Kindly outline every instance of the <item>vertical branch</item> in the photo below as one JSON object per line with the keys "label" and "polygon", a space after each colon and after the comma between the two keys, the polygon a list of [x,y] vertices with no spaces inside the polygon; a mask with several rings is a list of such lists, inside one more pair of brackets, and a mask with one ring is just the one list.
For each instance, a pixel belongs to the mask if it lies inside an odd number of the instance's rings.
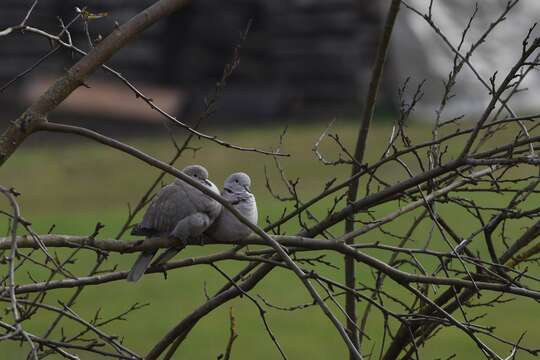
{"label": "vertical branch", "polygon": [[20,209],[18,204],[15,199],[15,195],[19,195],[12,189],[8,189],[0,185],[0,191],[7,199],[12,209],[13,213],[10,226],[11,240],[10,252],[7,259],[8,265],[8,280],[9,296],[11,304],[11,310],[13,315],[14,325],[14,331],[13,336],[20,334],[22,338],[26,340],[31,348],[31,354],[34,359],[38,359],[36,348],[30,337],[23,329],[21,324],[22,320],[20,314],[15,291],[16,286],[15,279],[15,272],[16,268],[15,263],[15,259],[17,255],[17,229],[18,225],[21,220]]}
{"label": "vertical branch", "polygon": [[[386,61],[389,43],[397,15],[401,4],[401,0],[393,0],[388,11],[383,32],[379,44],[372,73],[367,96],[362,115],[360,129],[358,135],[351,172],[353,176],[361,170],[361,165],[363,162],[371,120],[373,117],[376,101]],[[346,293],[346,311],[348,316],[347,327],[350,337],[356,347],[360,345],[356,323],[356,300],[353,294]],[[345,257],[345,278],[346,286],[350,288],[355,288],[354,260],[349,257]],[[347,200],[349,204],[356,200],[359,182],[359,178],[354,178],[349,185]],[[345,227],[345,232],[348,233],[354,230],[354,221],[353,217],[347,217]],[[347,243],[353,243],[355,239],[350,239]],[[353,354],[351,353],[349,358],[353,359]]]}
{"label": "vertical branch", "polygon": [[236,330],[236,320],[233,313],[233,309],[231,306],[229,310],[230,324],[230,335],[229,340],[227,344],[225,353],[223,357],[223,360],[229,360],[231,355],[233,343],[237,339],[238,335],[237,331]]}

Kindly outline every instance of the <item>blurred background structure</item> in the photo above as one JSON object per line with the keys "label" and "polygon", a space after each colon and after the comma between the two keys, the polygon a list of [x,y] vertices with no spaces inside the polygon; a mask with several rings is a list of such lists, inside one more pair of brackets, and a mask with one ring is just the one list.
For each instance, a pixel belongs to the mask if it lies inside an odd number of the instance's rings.
{"label": "blurred background structure", "polygon": [[[438,105],[443,91],[443,81],[447,81],[449,72],[452,67],[453,55],[440,36],[421,16],[405,9],[398,18],[393,44],[396,73],[401,80],[409,76],[414,80],[430,79],[425,85],[425,97],[416,110],[419,118],[428,119],[434,116],[434,106]],[[473,54],[470,61],[479,75],[486,81],[497,71],[496,83],[500,82],[519,57],[523,46],[523,40],[531,27],[540,20],[540,2],[533,0],[522,0],[508,14],[507,19],[499,24]],[[435,24],[456,48],[460,42],[462,33],[478,5],[475,17],[470,24],[470,32],[463,42],[461,53],[465,56],[471,47],[493,23],[510,2],[505,0],[482,0],[473,2],[467,1],[436,1],[433,7],[433,16]],[[455,116],[464,114],[468,116],[477,114],[484,109],[491,95],[478,79],[476,74],[466,66],[456,80],[457,86],[453,92],[454,96],[446,108],[446,112]],[[511,105],[515,108],[524,111],[537,111],[540,107],[537,99],[540,95],[540,72],[534,71],[524,82],[521,87],[524,91],[512,98]],[[412,0],[407,2],[415,8],[428,10],[429,0]]]}
{"label": "blurred background structure", "polygon": [[[203,99],[212,92],[216,82],[220,79],[225,64],[231,60],[234,48],[239,43],[241,35],[251,19],[252,25],[241,53],[241,62],[220,102],[218,117],[230,119],[266,119],[303,114],[317,114],[324,110],[326,114],[343,115],[351,106],[356,107],[368,80],[369,70],[376,44],[382,15],[378,4],[368,1],[349,0],[287,1],[248,1],[244,0],[223,2],[205,0],[195,2],[152,28],[114,57],[110,64],[135,84],[151,94],[159,104],[173,113],[190,117],[199,113],[203,107]],[[152,2],[147,0],[119,1],[90,0],[81,2],[71,1],[71,7],[62,1],[39,3],[32,20],[34,25],[56,33],[60,30],[58,15],[66,22],[75,15],[75,6],[97,13],[106,11],[109,16],[89,22],[89,34],[94,40],[100,35],[104,36],[112,30],[116,21],[122,23]],[[98,93],[92,93],[93,99],[91,108],[87,105],[88,91],[79,89],[63,108],[67,111],[84,112],[86,116],[99,110],[99,116],[123,118],[140,121],[159,118],[158,114],[148,109],[130,94],[116,89],[123,86],[113,79],[104,77]],[[0,39],[0,78],[2,82],[9,81],[49,51],[49,44],[38,38],[9,37]],[[23,82],[18,83],[21,102],[26,103],[42,91],[50,80],[70,62],[69,53],[51,57]],[[0,27],[4,27],[23,17],[29,6],[28,2],[7,0],[0,3]],[[89,43],[82,23],[73,25],[71,32],[74,43],[87,50]],[[128,105],[118,109],[118,102]],[[89,85],[98,81],[94,77]]]}
{"label": "blurred background structure", "polygon": [[[163,108],[185,120],[194,118],[202,110],[205,97],[211,93],[250,19],[253,24],[241,52],[241,64],[234,74],[220,103],[217,117],[226,120],[246,121],[282,118],[339,117],[357,113],[369,80],[369,73],[387,3],[362,0],[300,0],[288,1],[238,0],[225,2],[203,0],[197,1],[152,28],[114,57],[110,64],[135,84],[153,97]],[[443,91],[443,83],[451,67],[452,54],[423,18],[405,9],[400,16],[386,73],[379,111],[392,112],[397,106],[397,87],[409,76],[413,82],[430,79],[426,86],[426,96],[418,107],[420,117],[429,119]],[[122,89],[117,81],[102,74],[102,79],[94,77],[89,85],[100,90],[80,89],[61,107],[64,112],[77,114],[77,119],[128,120],[136,128],[138,124],[159,120],[160,116]],[[94,13],[107,12],[108,16],[88,22],[90,37],[94,40],[109,33],[117,22],[122,23],[154,1],[148,0],[124,1],[84,0],[39,3],[30,23],[55,33],[60,30],[59,16],[66,22],[75,15],[75,7],[85,8]],[[522,39],[533,22],[540,17],[540,2],[533,0],[523,0],[509,15],[521,19],[501,25],[486,44],[482,44],[471,60],[480,74],[487,79],[496,71],[503,72],[509,68],[519,53]],[[36,37],[11,36],[0,38],[0,82],[5,83],[27,68],[50,50],[50,45]],[[21,108],[18,104],[26,104],[41,93],[52,79],[71,61],[70,54],[60,51],[15,85],[18,96],[0,97],[3,109],[15,115]],[[434,14],[435,23],[446,33],[453,44],[458,44],[462,32],[474,10],[474,4],[468,1],[438,2]],[[458,80],[457,96],[448,106],[449,111],[457,114],[474,112],[483,108],[489,96],[470,70],[466,69]],[[506,5],[506,1],[482,0],[472,26],[472,32],[463,44],[464,54]],[[5,28],[24,15],[31,1],[5,0],[0,3],[0,28]],[[522,108],[538,107],[534,101],[540,93],[540,74],[534,74],[524,86],[529,90],[516,98]],[[90,46],[83,24],[79,22],[70,28],[74,43],[85,50]],[[411,5],[422,9],[430,3],[425,0],[412,0]],[[479,101],[478,94],[484,94],[483,101]]]}

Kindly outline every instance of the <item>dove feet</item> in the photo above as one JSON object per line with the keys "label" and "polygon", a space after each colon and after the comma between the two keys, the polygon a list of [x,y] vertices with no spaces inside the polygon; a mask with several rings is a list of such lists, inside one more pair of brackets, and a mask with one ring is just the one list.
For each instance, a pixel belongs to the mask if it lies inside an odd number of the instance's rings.
{"label": "dove feet", "polygon": [[178,236],[173,233],[171,233],[170,235],[169,233],[169,238],[173,239],[175,243],[175,247],[180,248],[184,248],[188,244],[186,239]]}

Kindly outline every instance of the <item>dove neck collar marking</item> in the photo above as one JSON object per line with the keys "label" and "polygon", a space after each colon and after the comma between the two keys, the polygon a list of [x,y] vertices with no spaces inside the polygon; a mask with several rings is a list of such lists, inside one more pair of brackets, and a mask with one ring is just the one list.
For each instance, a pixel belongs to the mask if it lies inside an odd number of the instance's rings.
{"label": "dove neck collar marking", "polygon": [[233,205],[237,205],[241,203],[251,203],[253,200],[252,196],[249,196],[245,197],[241,197],[237,198],[230,202]]}
{"label": "dove neck collar marking", "polygon": [[[250,194],[252,194],[249,187],[246,185],[242,185],[241,187],[241,191],[244,191]],[[228,187],[224,187],[224,191],[225,191],[230,194],[242,194],[236,192],[230,188]]]}

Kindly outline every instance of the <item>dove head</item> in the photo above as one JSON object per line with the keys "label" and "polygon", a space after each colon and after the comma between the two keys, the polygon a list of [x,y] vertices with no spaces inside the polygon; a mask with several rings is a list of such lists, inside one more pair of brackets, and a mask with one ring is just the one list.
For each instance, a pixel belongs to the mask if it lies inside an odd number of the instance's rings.
{"label": "dove head", "polygon": [[232,174],[228,177],[224,184],[224,191],[233,193],[232,192],[236,193],[246,191],[251,193],[250,186],[251,188],[251,180],[249,176],[244,173],[241,172]]}
{"label": "dove head", "polygon": [[186,167],[181,171],[195,180],[204,184],[209,185],[211,184],[208,179],[208,172],[203,166],[197,165],[191,165]]}

